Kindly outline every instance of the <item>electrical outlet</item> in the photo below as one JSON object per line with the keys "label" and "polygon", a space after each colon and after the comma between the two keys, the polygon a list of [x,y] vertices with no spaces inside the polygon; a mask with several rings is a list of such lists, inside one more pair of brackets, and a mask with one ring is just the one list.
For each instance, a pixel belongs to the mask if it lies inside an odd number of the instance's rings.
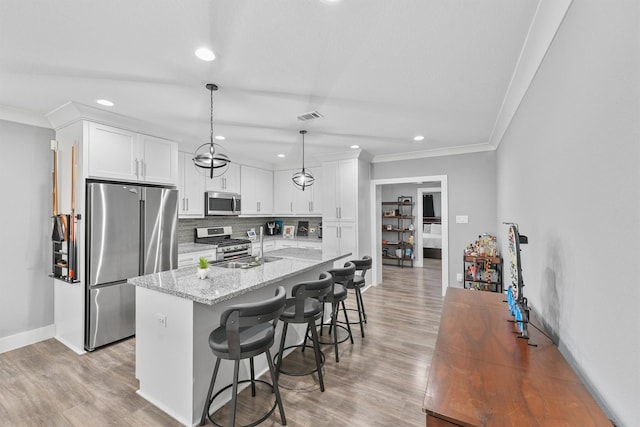
{"label": "electrical outlet", "polygon": [[463,274],[461,273],[457,273],[457,282],[459,282],[459,283],[463,281]]}
{"label": "electrical outlet", "polygon": [[167,326],[167,316],[162,314],[157,314],[157,321],[159,325],[166,328]]}

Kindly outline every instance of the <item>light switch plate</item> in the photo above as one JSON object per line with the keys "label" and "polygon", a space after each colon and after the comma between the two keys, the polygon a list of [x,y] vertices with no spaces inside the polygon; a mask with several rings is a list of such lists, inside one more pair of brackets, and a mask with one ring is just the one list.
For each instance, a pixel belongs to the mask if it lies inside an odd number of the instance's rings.
{"label": "light switch plate", "polygon": [[461,273],[457,273],[457,282],[462,282],[463,278],[463,274]]}
{"label": "light switch plate", "polygon": [[469,223],[468,222],[468,216],[466,215],[457,215],[456,218],[456,223],[463,224]]}

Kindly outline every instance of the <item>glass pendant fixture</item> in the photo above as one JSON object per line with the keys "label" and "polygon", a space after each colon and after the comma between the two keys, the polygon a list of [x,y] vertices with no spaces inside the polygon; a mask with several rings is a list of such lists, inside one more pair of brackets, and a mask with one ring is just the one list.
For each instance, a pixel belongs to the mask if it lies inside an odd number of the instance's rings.
{"label": "glass pendant fixture", "polygon": [[198,147],[194,154],[193,161],[195,166],[204,170],[205,170],[210,179],[224,174],[228,168],[229,163],[231,162],[228,156],[220,152],[221,146],[215,143],[214,144],[213,125],[213,92],[218,90],[218,86],[209,82],[206,87],[210,92],[211,96],[210,107],[210,141]]}
{"label": "glass pendant fixture", "polygon": [[304,164],[304,135],[308,132],[305,130],[301,130],[300,133],[302,136],[302,169],[294,173],[292,180],[295,186],[299,189],[303,191],[314,183],[315,179],[310,171],[306,170]]}

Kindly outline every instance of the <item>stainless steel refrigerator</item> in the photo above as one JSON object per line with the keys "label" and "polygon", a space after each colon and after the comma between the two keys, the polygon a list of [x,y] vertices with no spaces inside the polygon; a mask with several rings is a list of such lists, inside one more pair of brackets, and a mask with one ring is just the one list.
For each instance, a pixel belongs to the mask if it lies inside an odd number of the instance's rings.
{"label": "stainless steel refrigerator", "polygon": [[85,331],[85,348],[89,351],[135,334],[135,287],[126,283],[128,278],[177,268],[178,193],[176,189],[109,183],[87,183],[87,227]]}

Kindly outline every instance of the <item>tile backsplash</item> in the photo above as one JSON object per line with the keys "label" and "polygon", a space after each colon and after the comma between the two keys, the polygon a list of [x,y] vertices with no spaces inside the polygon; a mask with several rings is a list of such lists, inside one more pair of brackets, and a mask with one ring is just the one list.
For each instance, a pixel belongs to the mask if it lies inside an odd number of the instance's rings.
{"label": "tile backsplash", "polygon": [[[318,225],[323,220],[319,217],[290,217],[286,218],[266,217],[255,217],[241,218],[237,216],[212,216],[214,217],[179,219],[178,244],[187,243],[192,243],[194,240],[195,228],[202,227],[225,226],[233,226],[233,238],[247,238],[247,231],[253,228],[259,233],[259,226],[266,226],[266,222],[278,219],[282,219],[284,225],[294,225],[297,227],[298,221],[308,221],[310,228],[318,229]],[[309,233],[311,237],[315,233]]]}

